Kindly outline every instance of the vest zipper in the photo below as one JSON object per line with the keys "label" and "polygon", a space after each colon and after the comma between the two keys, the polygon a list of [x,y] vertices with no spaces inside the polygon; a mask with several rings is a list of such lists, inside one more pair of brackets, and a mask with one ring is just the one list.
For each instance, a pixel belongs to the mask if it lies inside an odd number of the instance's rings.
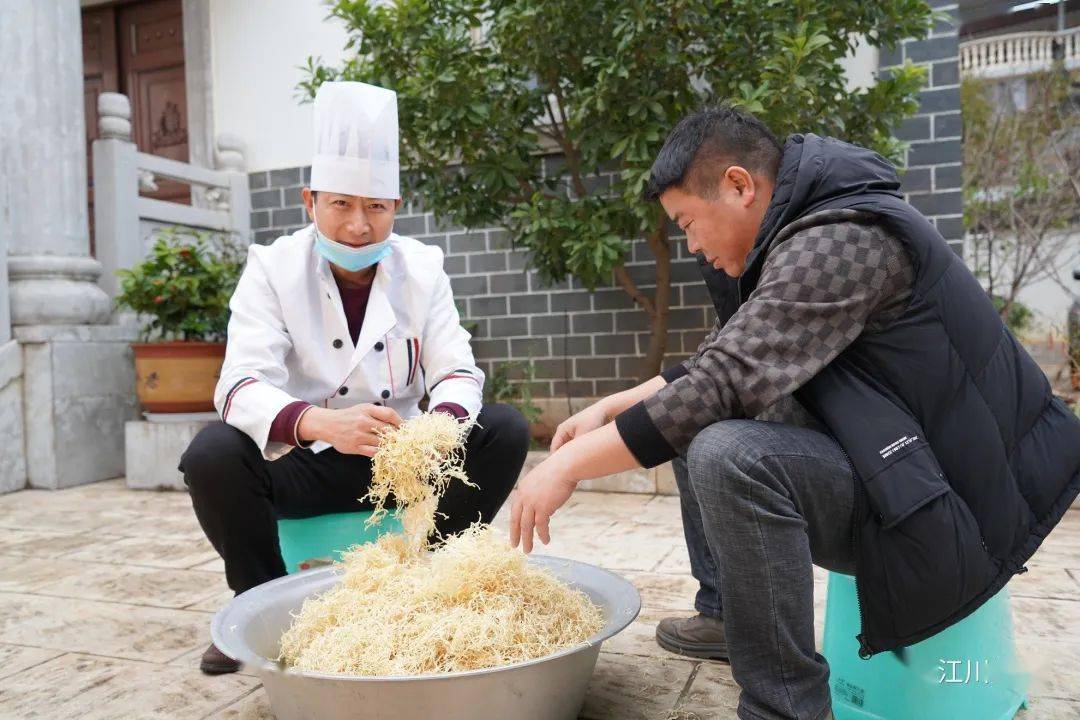
{"label": "vest zipper", "polygon": [[[858,549],[858,542],[857,538],[859,527],[859,479],[849,455],[842,445],[838,442],[841,451],[851,470],[853,482],[853,505],[851,523],[852,527],[851,536],[852,557],[857,567]],[[856,602],[859,619],[859,633],[855,636],[859,643],[859,657],[865,660],[870,658],[875,652],[865,638],[864,630],[863,595],[862,588],[857,572],[855,576]]]}

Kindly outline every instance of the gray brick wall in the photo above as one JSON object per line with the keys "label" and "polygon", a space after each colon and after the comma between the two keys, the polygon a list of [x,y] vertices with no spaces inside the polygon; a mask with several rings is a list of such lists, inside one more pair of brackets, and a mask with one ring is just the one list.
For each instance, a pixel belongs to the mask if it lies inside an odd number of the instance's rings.
{"label": "gray brick wall", "polygon": [[909,60],[927,68],[927,81],[920,94],[920,105],[916,115],[904,122],[896,135],[911,144],[907,154],[907,171],[902,182],[908,201],[934,222],[939,231],[957,252],[961,252],[963,235],[961,166],[962,154],[958,49],[958,6],[954,0],[929,0],[934,9],[950,13],[953,22],[938,21],[928,38],[906,41],[892,52],[882,51],[879,64],[883,71]]}
{"label": "gray brick wall", "polygon": [[[534,271],[527,270],[527,254],[515,248],[506,230],[494,227],[467,230],[442,223],[415,201],[404,204],[395,221],[395,231],[443,248],[446,265],[463,318],[473,323],[473,348],[479,364],[489,373],[503,361],[533,361],[535,370],[534,392],[538,397],[596,396],[624,389],[636,383],[648,341],[647,318],[618,287],[608,285],[591,294],[572,280],[545,289]],[[957,27],[941,22],[929,38],[905,42],[894,53],[882,52],[880,65],[884,70],[907,59],[928,65],[930,72],[917,115],[904,123],[898,136],[910,141],[904,187],[910,202],[931,218],[958,252],[962,235],[960,166],[961,154]],[[680,361],[693,352],[716,316],[694,260],[679,237],[672,245],[672,285],[666,366]],[[256,242],[268,243],[307,224],[299,192],[309,178],[309,167],[251,173],[252,223]],[[653,257],[644,241],[634,243],[628,265],[630,274],[644,291],[654,289]],[[544,160],[550,173],[560,172],[561,158],[553,156]],[[589,180],[600,188],[611,180],[602,175]],[[956,15],[956,4],[936,3],[939,7]]]}
{"label": "gray brick wall", "polygon": [[[648,341],[647,318],[620,288],[608,284],[592,294],[574,281],[543,288],[535,271],[526,270],[527,254],[515,248],[506,230],[497,227],[466,229],[441,222],[415,202],[404,203],[395,220],[395,231],[444,249],[445,263],[462,316],[472,324],[474,354],[485,373],[505,361],[533,362],[535,373],[534,393],[539,397],[596,396],[624,389],[636,383]],[[680,361],[693,352],[716,317],[696,264],[680,239],[672,244],[672,285],[666,366]],[[256,242],[268,243],[307,224],[299,192],[309,177],[309,167],[251,173],[252,225]],[[652,292],[655,281],[652,256],[644,240],[634,243],[627,269],[643,291]],[[546,160],[553,172],[561,166],[561,158],[554,156]],[[510,374],[520,378],[520,370]],[[610,181],[602,176],[596,182]]]}

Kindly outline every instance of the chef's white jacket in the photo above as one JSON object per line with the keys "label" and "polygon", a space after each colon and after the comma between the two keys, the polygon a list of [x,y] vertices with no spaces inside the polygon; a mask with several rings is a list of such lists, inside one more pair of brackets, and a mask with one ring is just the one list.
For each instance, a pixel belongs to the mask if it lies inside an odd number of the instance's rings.
{"label": "chef's white jacket", "polygon": [[[461,326],[448,277],[444,270],[442,249],[392,233],[388,239],[394,251],[378,264],[357,345],[352,343],[340,295],[328,262],[315,251],[313,224],[266,246],[252,245],[241,277],[231,300],[226,355],[215,393],[215,405],[223,421],[249,434],[269,461],[285,455],[293,446],[268,440],[271,424],[282,409],[297,399],[322,407],[341,408],[360,403],[380,403],[394,409],[403,419],[420,414],[418,402],[428,393],[430,408],[445,402],[460,404],[474,419],[481,407],[484,375],[476,365],[469,343],[471,335]],[[311,447],[319,452],[330,445],[319,441]]]}

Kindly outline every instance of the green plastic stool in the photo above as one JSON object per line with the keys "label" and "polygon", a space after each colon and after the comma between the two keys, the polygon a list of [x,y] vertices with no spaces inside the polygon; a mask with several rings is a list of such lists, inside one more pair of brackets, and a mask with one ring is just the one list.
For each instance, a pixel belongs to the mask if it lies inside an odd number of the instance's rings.
{"label": "green plastic stool", "polygon": [[401,523],[395,514],[386,515],[378,524],[368,527],[366,523],[373,511],[328,514],[302,519],[278,519],[279,544],[288,574],[340,560],[341,554],[351,546],[375,541],[382,534],[402,531]]}
{"label": "green plastic stool", "polygon": [[895,652],[882,652],[866,660],[858,658],[859,645],[855,637],[860,626],[854,576],[829,572],[823,653],[830,663],[830,686],[836,720],[1010,720],[1025,703],[1030,676],[1022,670],[1015,654],[1007,587],[999,592],[968,617],[924,641]]}

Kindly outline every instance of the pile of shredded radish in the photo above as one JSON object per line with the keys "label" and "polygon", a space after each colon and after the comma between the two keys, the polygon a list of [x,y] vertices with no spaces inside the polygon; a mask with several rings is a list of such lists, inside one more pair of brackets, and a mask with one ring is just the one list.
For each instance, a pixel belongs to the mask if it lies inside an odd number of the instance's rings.
{"label": "pile of shredded radish", "polygon": [[584,642],[604,625],[601,612],[584,593],[568,587],[547,570],[529,563],[522,552],[510,547],[505,537],[490,527],[477,524],[445,541],[433,553],[425,550],[439,498],[452,479],[468,482],[462,466],[462,447],[469,428],[447,414],[434,412],[411,419],[386,435],[374,459],[371,497],[379,513],[385,513],[385,502],[392,495],[404,517],[405,535],[384,535],[376,542],[351,548],[340,563],[341,582],[323,595],[308,598],[280,642],[280,660],[290,667],[307,671],[365,676],[401,676],[446,673],[495,667],[538,658]]}

